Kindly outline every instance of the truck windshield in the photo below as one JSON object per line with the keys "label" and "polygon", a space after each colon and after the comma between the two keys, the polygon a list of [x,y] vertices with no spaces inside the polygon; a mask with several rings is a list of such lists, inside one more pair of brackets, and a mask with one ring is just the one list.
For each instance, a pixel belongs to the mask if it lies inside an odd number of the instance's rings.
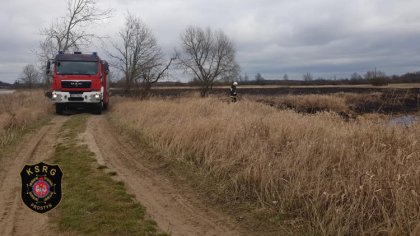
{"label": "truck windshield", "polygon": [[98,71],[98,63],[96,62],[76,61],[60,61],[56,62],[56,70],[57,74],[64,75],[96,75]]}

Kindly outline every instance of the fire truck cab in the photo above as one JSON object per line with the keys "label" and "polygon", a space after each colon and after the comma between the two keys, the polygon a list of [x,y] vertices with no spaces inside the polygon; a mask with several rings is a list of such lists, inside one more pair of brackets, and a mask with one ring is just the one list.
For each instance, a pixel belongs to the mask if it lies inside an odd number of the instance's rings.
{"label": "fire truck cab", "polygon": [[[72,107],[89,107],[93,109],[94,113],[99,114],[108,107],[109,101],[109,81],[108,77],[109,71],[109,66],[107,62],[100,59],[97,53],[85,54],[78,52],[71,53],[59,52],[54,59],[47,62],[46,73],[50,75],[52,71],[52,100],[55,104],[57,114],[62,114],[65,109]],[[53,65],[53,69],[51,72],[51,63]]]}

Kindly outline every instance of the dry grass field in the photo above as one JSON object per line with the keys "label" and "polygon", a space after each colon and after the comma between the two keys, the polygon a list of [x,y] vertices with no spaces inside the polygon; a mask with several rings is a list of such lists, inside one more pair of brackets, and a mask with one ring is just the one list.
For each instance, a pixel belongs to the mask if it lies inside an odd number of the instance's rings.
{"label": "dry grass field", "polygon": [[[308,234],[337,235],[383,234],[400,235],[407,235],[420,225],[420,126],[416,124],[407,127],[391,126],[385,122],[360,117],[346,121],[334,112],[322,112],[314,114],[298,113],[292,110],[283,110],[268,106],[258,102],[244,101],[234,104],[230,104],[215,98],[181,98],[172,100],[153,99],[146,101],[137,101],[129,99],[113,99],[110,115],[119,122],[127,127],[144,135],[154,147],[162,151],[166,157],[190,164],[216,179],[220,201],[238,201],[277,215],[274,219],[283,224],[305,229]],[[341,98],[325,96],[319,97],[318,102],[328,104],[332,111],[347,110],[346,101],[353,98],[342,95]],[[313,104],[315,98],[287,97],[280,98],[296,104]]]}
{"label": "dry grass field", "polygon": [[[199,171],[209,178],[197,187],[204,189],[217,198],[220,206],[237,205],[266,216],[258,219],[266,225],[282,226],[292,232],[323,235],[345,235],[378,234],[404,235],[420,233],[420,124],[404,126],[392,125],[375,114],[368,116],[354,116],[350,119],[343,119],[342,113],[348,114],[357,111],[357,106],[372,104],[387,106],[398,106],[401,100],[391,97],[387,100],[379,93],[360,94],[342,93],[327,95],[248,96],[235,104],[228,103],[225,97],[198,98],[193,93],[187,97],[163,99],[153,98],[149,100],[140,101],[130,98],[113,97],[108,115],[126,128],[143,137],[167,159]],[[0,148],[18,139],[22,130],[52,113],[50,101],[39,91],[19,91],[13,94],[0,96]]]}
{"label": "dry grass field", "polygon": [[51,104],[39,89],[32,91],[19,91],[12,94],[8,94],[0,95],[0,147],[8,143],[15,138],[19,130],[23,129],[28,125],[34,123],[34,122],[51,114]]}

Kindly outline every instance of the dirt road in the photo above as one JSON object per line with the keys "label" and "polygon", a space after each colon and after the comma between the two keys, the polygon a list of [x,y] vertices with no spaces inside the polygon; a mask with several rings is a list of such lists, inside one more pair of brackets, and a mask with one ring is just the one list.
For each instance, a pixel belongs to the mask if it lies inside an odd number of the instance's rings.
{"label": "dirt road", "polygon": [[83,134],[83,138],[90,148],[95,153],[99,163],[107,166],[118,173],[119,178],[126,183],[128,189],[146,208],[147,213],[156,221],[161,229],[173,235],[242,235],[244,234],[233,221],[226,216],[207,207],[201,202],[197,198],[193,191],[189,191],[184,188],[178,188],[168,179],[149,168],[145,160],[147,153],[142,152],[125,138],[112,129],[104,116],[93,116],[89,118],[86,133]]}
{"label": "dirt road", "polygon": [[[115,171],[119,179],[125,182],[127,188],[146,209],[147,214],[158,223],[158,227],[164,231],[174,235],[244,235],[243,231],[228,217],[204,205],[192,191],[185,188],[180,188],[168,179],[153,170],[146,160],[149,154],[136,147],[125,137],[119,134],[108,122],[104,116],[89,116],[86,132],[80,134],[80,142],[88,144],[89,149],[95,153],[98,164],[107,166],[110,171]],[[71,116],[55,116],[53,120],[33,134],[27,135],[18,146],[14,154],[3,158],[0,167],[0,235],[56,235],[57,231],[54,225],[49,225],[49,214],[40,214],[33,212],[24,205],[21,199],[21,186],[19,173],[25,164],[32,164],[47,160],[52,157],[57,143],[58,132],[65,121],[71,119]]]}
{"label": "dirt road", "polygon": [[32,211],[25,206],[21,199],[21,187],[20,172],[25,164],[34,164],[50,158],[53,153],[57,134],[63,124],[68,118],[57,116],[50,122],[35,133],[27,136],[25,138],[16,149],[15,155],[6,157],[2,159],[2,164],[0,168],[0,235],[54,235],[47,223],[48,218],[48,214],[39,214]]}

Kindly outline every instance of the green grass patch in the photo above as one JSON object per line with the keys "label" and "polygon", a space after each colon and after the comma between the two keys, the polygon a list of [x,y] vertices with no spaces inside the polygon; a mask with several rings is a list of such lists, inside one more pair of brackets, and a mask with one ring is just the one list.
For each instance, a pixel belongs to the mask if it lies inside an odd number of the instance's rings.
{"label": "green grass patch", "polygon": [[55,151],[54,160],[61,168],[63,172],[63,199],[57,209],[57,215],[56,219],[60,231],[74,231],[79,234],[96,235],[163,235],[158,232],[157,227],[155,222],[145,217],[145,210],[131,195],[127,193],[123,182],[113,180],[110,175],[105,173],[104,168],[95,167],[94,153],[91,152],[86,145],[80,145],[77,139],[78,134],[85,130],[87,115],[78,115],[73,117],[64,124],[61,133],[62,142],[58,144]]}

